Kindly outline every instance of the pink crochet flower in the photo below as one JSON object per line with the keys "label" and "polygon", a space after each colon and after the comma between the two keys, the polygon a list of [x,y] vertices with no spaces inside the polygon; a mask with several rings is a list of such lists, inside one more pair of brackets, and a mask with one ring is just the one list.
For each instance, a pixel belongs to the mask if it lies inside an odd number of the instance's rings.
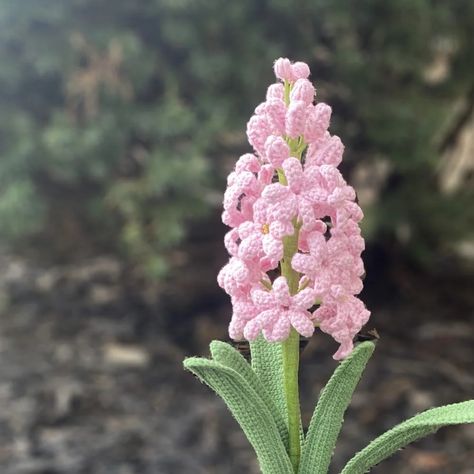
{"label": "pink crochet flower", "polygon": [[283,99],[277,98],[271,98],[266,101],[264,108],[264,113],[271,132],[275,135],[280,135],[284,134],[285,130],[285,118],[287,109],[285,103]]}
{"label": "pink crochet flower", "polygon": [[273,172],[273,168],[269,165],[262,165],[256,156],[251,154],[246,154],[241,156],[236,165],[235,170],[228,176],[227,181],[228,187],[224,194],[224,211],[222,215],[222,219],[225,224],[231,227],[235,227],[248,220],[252,220],[253,211],[252,207],[254,203],[260,195],[265,185],[271,183]]}
{"label": "pink crochet flower", "polygon": [[286,81],[294,82],[295,81],[302,78],[304,79],[308,77],[310,73],[310,70],[307,64],[303,62],[296,62],[292,64],[289,59],[285,58],[280,58],[275,61],[274,66],[274,71],[277,78]]}
{"label": "pink crochet flower", "polygon": [[269,224],[274,221],[289,223],[297,215],[297,199],[288,186],[283,185],[280,183],[272,183],[263,190],[260,198],[254,203],[254,213],[255,219],[259,222],[263,222]]}
{"label": "pink crochet flower", "polygon": [[313,304],[315,299],[313,290],[309,288],[303,289],[293,296],[290,293],[288,285],[285,277],[278,277],[273,283],[271,292],[259,289],[254,289],[251,293],[251,297],[258,314],[245,325],[244,336],[249,340],[255,340],[261,332],[268,341],[277,342],[285,340],[288,336],[291,327],[294,327],[302,336],[309,337],[313,334],[314,330],[313,316],[308,310]]}
{"label": "pink crochet flower", "polygon": [[361,277],[364,271],[363,264],[358,252],[354,252],[350,243],[350,236],[331,237],[328,241],[320,232],[312,232],[307,239],[309,253],[296,253],[292,260],[292,265],[295,270],[309,278],[318,298],[323,301],[330,298],[336,299],[340,296],[359,294],[362,289]]}
{"label": "pink crochet flower", "polygon": [[264,149],[264,145],[267,138],[271,131],[270,126],[268,122],[266,117],[262,114],[258,114],[253,116],[252,116],[247,125],[247,135],[249,143],[253,146],[254,150],[260,155],[263,155]]}
{"label": "pink crochet flower", "polygon": [[321,165],[325,164],[334,166],[338,166],[341,162],[344,149],[344,146],[338,136],[331,136],[327,131],[319,140],[315,141],[309,145],[306,156],[306,161],[307,165]]}
{"label": "pink crochet flower", "polygon": [[268,161],[275,169],[280,168],[284,160],[290,157],[290,149],[286,141],[280,136],[270,135],[267,139],[265,143],[265,156]]}
{"label": "pink crochet flower", "polygon": [[231,321],[229,327],[229,334],[232,339],[237,340],[243,339],[244,335],[244,329],[248,323],[258,315],[258,311],[248,295],[240,298],[236,297],[232,298],[232,303],[233,311]]}
{"label": "pink crochet flower", "polygon": [[288,58],[280,58],[275,61],[274,66],[274,72],[276,77],[284,81],[290,81],[293,79],[292,64]]}
{"label": "pink crochet flower", "polygon": [[294,231],[293,226],[277,221],[272,222],[270,225],[251,221],[246,221],[226,234],[224,241],[227,249],[231,256],[238,257],[250,266],[259,267],[263,272],[276,268],[279,262],[283,257],[283,245],[282,238],[286,235],[291,235]]}
{"label": "pink crochet flower", "polygon": [[313,313],[313,316],[318,323],[321,330],[331,335],[335,340],[341,344],[340,348],[333,357],[336,359],[343,359],[352,351],[354,334],[357,334],[370,317],[370,313],[359,299],[353,296],[348,296],[337,302],[331,302],[325,303]]}
{"label": "pink crochet flower", "polygon": [[[362,289],[363,264],[361,255],[365,245],[358,224],[363,217],[362,211],[355,201],[355,191],[346,182],[337,168],[342,159],[344,147],[339,137],[331,135],[328,130],[332,109],[325,103],[314,103],[315,89],[308,78],[310,71],[305,63],[279,58],[274,65],[275,76],[282,81],[268,87],[265,101],[257,106],[247,125],[247,137],[255,152],[241,155],[228,179],[224,200],[223,222],[232,228],[223,239],[231,258],[218,275],[218,283],[231,297],[233,312],[228,332],[232,338],[253,340],[261,334],[270,342],[284,341],[292,328],[307,338],[314,332],[314,321],[318,322],[322,331],[328,333],[341,345],[334,358],[344,358],[352,349],[352,339],[371,314],[356,296]],[[287,281],[299,281],[302,286],[292,295]],[[312,315],[309,310],[317,302],[319,307]],[[278,267],[283,270],[283,275],[274,277]]]}
{"label": "pink crochet flower", "polygon": [[284,99],[284,87],[282,83],[277,83],[270,85],[267,90],[266,97],[267,100],[274,98],[279,99]]}
{"label": "pink crochet flower", "polygon": [[[304,137],[306,142],[311,144],[320,140],[324,137],[329,126],[331,114],[331,107],[324,103],[320,103],[315,106],[311,105],[307,108],[307,117],[304,130]],[[319,146],[315,145],[317,151]]]}
{"label": "pink crochet flower", "polygon": [[303,134],[305,126],[307,113],[307,105],[301,100],[297,100],[291,102],[287,110],[286,117],[286,131],[287,135],[291,138],[295,138]]}
{"label": "pink crochet flower", "polygon": [[290,101],[303,101],[307,105],[312,104],[315,94],[315,89],[309,80],[300,78],[296,81],[293,86],[290,93]]}
{"label": "pink crochet flower", "polygon": [[252,287],[258,283],[263,276],[263,274],[256,266],[249,266],[243,261],[236,257],[231,257],[229,261],[220,271],[217,278],[219,286],[225,290],[229,295],[237,297],[243,297],[249,294]]}

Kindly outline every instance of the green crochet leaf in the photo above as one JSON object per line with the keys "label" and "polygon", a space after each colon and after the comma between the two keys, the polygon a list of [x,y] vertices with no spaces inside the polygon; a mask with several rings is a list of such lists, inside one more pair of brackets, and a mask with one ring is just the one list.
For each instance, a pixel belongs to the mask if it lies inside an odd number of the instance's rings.
{"label": "green crochet leaf", "polygon": [[457,403],[428,410],[396,426],[383,434],[374,440],[365,448],[354,456],[347,464],[344,468],[341,474],[362,474],[367,472],[378,463],[392,455],[394,452],[416,440],[435,432],[443,426],[470,423],[474,423],[474,399],[466,402]]}
{"label": "green crochet leaf", "polygon": [[256,453],[263,474],[288,474],[293,472],[291,463],[270,410],[262,399],[244,378],[232,368],[226,366],[216,361],[200,358],[188,358],[183,363],[185,368],[189,370],[216,392],[225,402],[248,438]]}
{"label": "green crochet leaf", "polygon": [[299,471],[300,474],[326,474],[328,470],[338,436],[342,426],[344,413],[350,402],[354,391],[359,381],[363,371],[375,347],[374,343],[367,341],[356,346],[351,355],[344,360],[337,368],[322,392],[312,417],[306,438],[303,445]]}
{"label": "green crochet leaf", "polygon": [[288,419],[286,400],[284,389],[283,362],[282,361],[282,348],[281,343],[272,343],[268,342],[261,336],[255,341],[250,343],[251,355],[251,364],[252,368],[266,389],[281,415],[284,420]]}
{"label": "green crochet leaf", "polygon": [[212,358],[219,363],[234,370],[244,378],[260,397],[269,409],[274,419],[285,448],[288,448],[288,429],[286,420],[283,417],[280,410],[276,407],[274,401],[270,396],[267,390],[249,364],[241,354],[235,348],[228,344],[221,341],[211,341],[210,348]]}

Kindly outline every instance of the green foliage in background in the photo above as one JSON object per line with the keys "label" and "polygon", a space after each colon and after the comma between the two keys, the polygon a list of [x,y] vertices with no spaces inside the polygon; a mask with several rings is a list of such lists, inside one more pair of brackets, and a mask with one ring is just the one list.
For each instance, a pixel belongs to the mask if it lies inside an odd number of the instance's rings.
{"label": "green foliage in background", "polygon": [[446,197],[439,190],[437,174],[454,104],[472,101],[472,79],[473,49],[468,46],[473,26],[474,4],[468,0],[448,2],[422,0],[298,1],[145,0],[141,2],[93,0],[2,0],[0,4],[0,240],[15,246],[35,242],[68,254],[85,246],[125,254],[129,261],[144,266],[152,276],[164,274],[169,250],[185,237],[187,223],[210,209],[215,202],[213,188],[222,188],[229,161],[222,159],[245,150],[244,125],[272,78],[271,62],[280,55],[307,61],[314,72],[320,99],[330,102],[334,109],[333,130],[342,136],[347,147],[347,172],[363,164],[370,172],[379,161],[387,164],[388,176],[381,185],[380,197],[367,212],[367,232],[372,238],[405,236],[410,249],[425,259],[474,229],[472,194],[465,185]]}

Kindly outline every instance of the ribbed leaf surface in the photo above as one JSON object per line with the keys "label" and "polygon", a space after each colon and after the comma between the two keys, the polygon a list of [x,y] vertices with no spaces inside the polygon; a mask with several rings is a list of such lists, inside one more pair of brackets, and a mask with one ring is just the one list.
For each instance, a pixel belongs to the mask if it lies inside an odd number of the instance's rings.
{"label": "ribbed leaf surface", "polygon": [[375,347],[374,343],[367,341],[356,346],[351,355],[344,360],[338,367],[323,390],[312,417],[308,431],[303,445],[299,474],[326,474],[332,457],[336,442],[342,426],[344,413],[350,402],[353,393],[359,381],[363,371]]}
{"label": "ribbed leaf surface", "polygon": [[266,388],[253,370],[250,365],[240,353],[240,352],[230,345],[221,341],[213,341],[210,345],[210,349],[213,360],[227,367],[231,368],[241,375],[255,391],[266,405],[273,417],[286,449],[288,446],[288,433],[287,422],[283,417],[280,410],[278,410],[272,398]]}
{"label": "ribbed leaf surface", "polygon": [[269,343],[263,337],[259,337],[256,341],[250,343],[251,355],[251,364],[252,368],[257,375],[259,379],[266,388],[270,396],[281,415],[284,420],[288,419],[284,386],[282,351],[281,343]]}
{"label": "ribbed leaf surface", "polygon": [[389,457],[399,449],[404,447],[412,442],[436,431],[443,426],[470,423],[474,423],[474,400],[463,402],[431,409],[416,416],[396,426],[371,442],[368,446],[354,456],[346,465],[341,474],[362,474],[367,472],[378,463]]}
{"label": "ribbed leaf surface", "polygon": [[222,398],[245,433],[255,451],[263,474],[289,474],[293,472],[292,466],[274,419],[267,405],[246,380],[233,369],[213,360],[198,358],[189,358],[184,361],[184,367],[192,372],[217,393]]}

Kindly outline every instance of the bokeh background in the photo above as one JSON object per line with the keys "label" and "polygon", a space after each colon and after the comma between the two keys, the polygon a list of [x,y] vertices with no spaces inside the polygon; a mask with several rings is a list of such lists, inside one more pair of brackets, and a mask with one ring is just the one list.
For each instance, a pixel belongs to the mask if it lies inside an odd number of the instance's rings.
{"label": "bokeh background", "polygon": [[[280,55],[310,63],[319,99],[333,106],[332,132],[341,135],[346,146],[343,174],[356,189],[366,216],[362,227],[367,240],[364,300],[374,314],[367,328],[376,328],[382,339],[349,410],[332,472],[377,434],[408,416],[435,405],[474,397],[474,51],[474,3],[470,0],[339,0],[247,0],[236,2],[213,0],[0,0],[0,471],[6,474],[163,474],[259,472],[249,446],[221,402],[180,367],[184,355],[205,354],[211,338],[225,339],[231,306],[214,279],[226,259],[220,215],[225,178],[239,155],[249,150],[244,125],[274,79],[271,65]],[[410,447],[373,470],[378,473],[474,473],[474,427],[452,427]],[[302,404],[306,424],[319,391],[336,365],[331,356],[337,346],[325,335],[317,334],[302,355]]]}

